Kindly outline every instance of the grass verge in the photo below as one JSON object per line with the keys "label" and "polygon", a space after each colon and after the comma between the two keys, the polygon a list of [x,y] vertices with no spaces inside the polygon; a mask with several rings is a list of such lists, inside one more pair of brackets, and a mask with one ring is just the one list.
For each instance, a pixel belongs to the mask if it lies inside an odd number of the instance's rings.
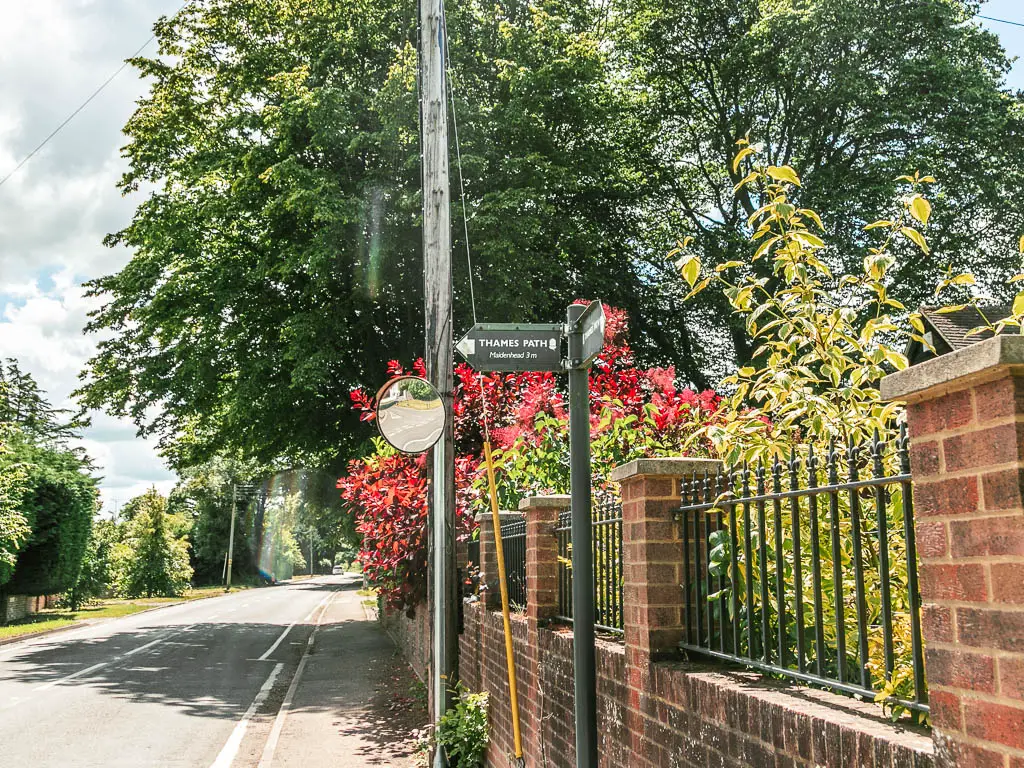
{"label": "grass verge", "polygon": [[[157,607],[212,597],[224,594],[224,588],[220,585],[189,589],[184,595],[177,597],[162,597],[127,599],[105,599],[83,607],[75,611],[59,608],[46,610],[7,625],[0,625],[0,640],[35,634],[72,625],[87,620],[107,619],[127,616]],[[248,589],[248,585],[232,586],[232,591]]]}

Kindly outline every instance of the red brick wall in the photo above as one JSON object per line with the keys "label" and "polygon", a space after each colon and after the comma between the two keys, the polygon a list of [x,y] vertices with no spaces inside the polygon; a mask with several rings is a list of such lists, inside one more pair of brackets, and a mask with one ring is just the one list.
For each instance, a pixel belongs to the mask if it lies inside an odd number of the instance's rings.
{"label": "red brick wall", "polygon": [[428,675],[431,649],[429,612],[424,604],[409,611],[393,611],[385,610],[380,617],[381,622],[421,680],[426,680]]}
{"label": "red brick wall", "polygon": [[962,380],[912,399],[908,407],[921,585],[930,702],[941,765],[1024,768],[1024,494],[1024,377],[1005,371]]}
{"label": "red brick wall", "polygon": [[[624,648],[620,643],[597,641],[599,744],[600,764],[609,768],[748,766],[902,768],[931,768],[933,745],[927,732],[895,726],[881,718],[876,706],[808,688],[764,683],[758,676],[680,662],[655,662],[650,669],[650,687],[637,710],[630,709]],[[526,617],[512,617],[526,765],[548,768],[574,768],[575,760],[571,631],[565,628],[540,628],[536,646],[529,646]],[[466,607],[460,666],[463,681],[473,689],[490,691],[491,746],[488,766],[506,768],[512,744],[501,615],[472,604]]]}

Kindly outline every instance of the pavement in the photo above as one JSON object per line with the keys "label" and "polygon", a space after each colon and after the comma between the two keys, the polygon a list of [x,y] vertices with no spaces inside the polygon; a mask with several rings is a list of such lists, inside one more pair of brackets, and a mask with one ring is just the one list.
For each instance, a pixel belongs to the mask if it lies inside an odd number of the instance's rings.
{"label": "pavement", "polygon": [[413,676],[382,629],[365,615],[357,592],[362,582],[351,576],[336,576],[229,594],[101,623],[0,648],[0,765],[30,768],[253,768],[390,766],[408,768],[416,765],[414,729],[426,718],[422,705],[413,692]]}

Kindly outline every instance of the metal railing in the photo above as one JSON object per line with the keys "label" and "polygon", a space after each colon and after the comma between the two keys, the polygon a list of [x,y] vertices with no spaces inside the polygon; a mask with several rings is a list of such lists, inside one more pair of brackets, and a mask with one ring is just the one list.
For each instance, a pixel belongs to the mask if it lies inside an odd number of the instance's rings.
{"label": "metal railing", "polygon": [[769,465],[743,466],[684,483],[680,519],[683,535],[685,614],[687,635],[680,645],[685,650],[871,699],[883,691],[891,705],[927,713],[908,440],[904,427],[894,445],[883,444],[877,437],[866,445],[829,446],[822,463],[812,448],[784,463],[777,458]]}
{"label": "metal railing", "polygon": [[[616,497],[608,495],[595,498],[592,508],[592,540],[594,571],[595,627],[602,631],[619,634],[623,633],[622,505]],[[561,512],[555,529],[558,549],[558,614],[555,618],[569,623],[573,622],[571,550],[572,545],[571,524],[571,511]]]}
{"label": "metal railing", "polygon": [[506,575],[510,604],[513,610],[525,610],[527,602],[526,587],[526,524],[525,519],[502,522],[500,529],[504,551]]}

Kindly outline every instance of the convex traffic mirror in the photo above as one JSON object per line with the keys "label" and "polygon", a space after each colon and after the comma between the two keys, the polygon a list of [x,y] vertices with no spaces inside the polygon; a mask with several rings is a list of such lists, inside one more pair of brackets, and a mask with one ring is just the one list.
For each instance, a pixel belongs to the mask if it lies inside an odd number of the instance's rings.
{"label": "convex traffic mirror", "polygon": [[405,453],[421,453],[433,446],[442,435],[446,419],[444,406],[438,391],[425,379],[412,376],[401,376],[388,381],[378,392],[376,403],[376,413],[379,430],[387,442],[398,450]]}

